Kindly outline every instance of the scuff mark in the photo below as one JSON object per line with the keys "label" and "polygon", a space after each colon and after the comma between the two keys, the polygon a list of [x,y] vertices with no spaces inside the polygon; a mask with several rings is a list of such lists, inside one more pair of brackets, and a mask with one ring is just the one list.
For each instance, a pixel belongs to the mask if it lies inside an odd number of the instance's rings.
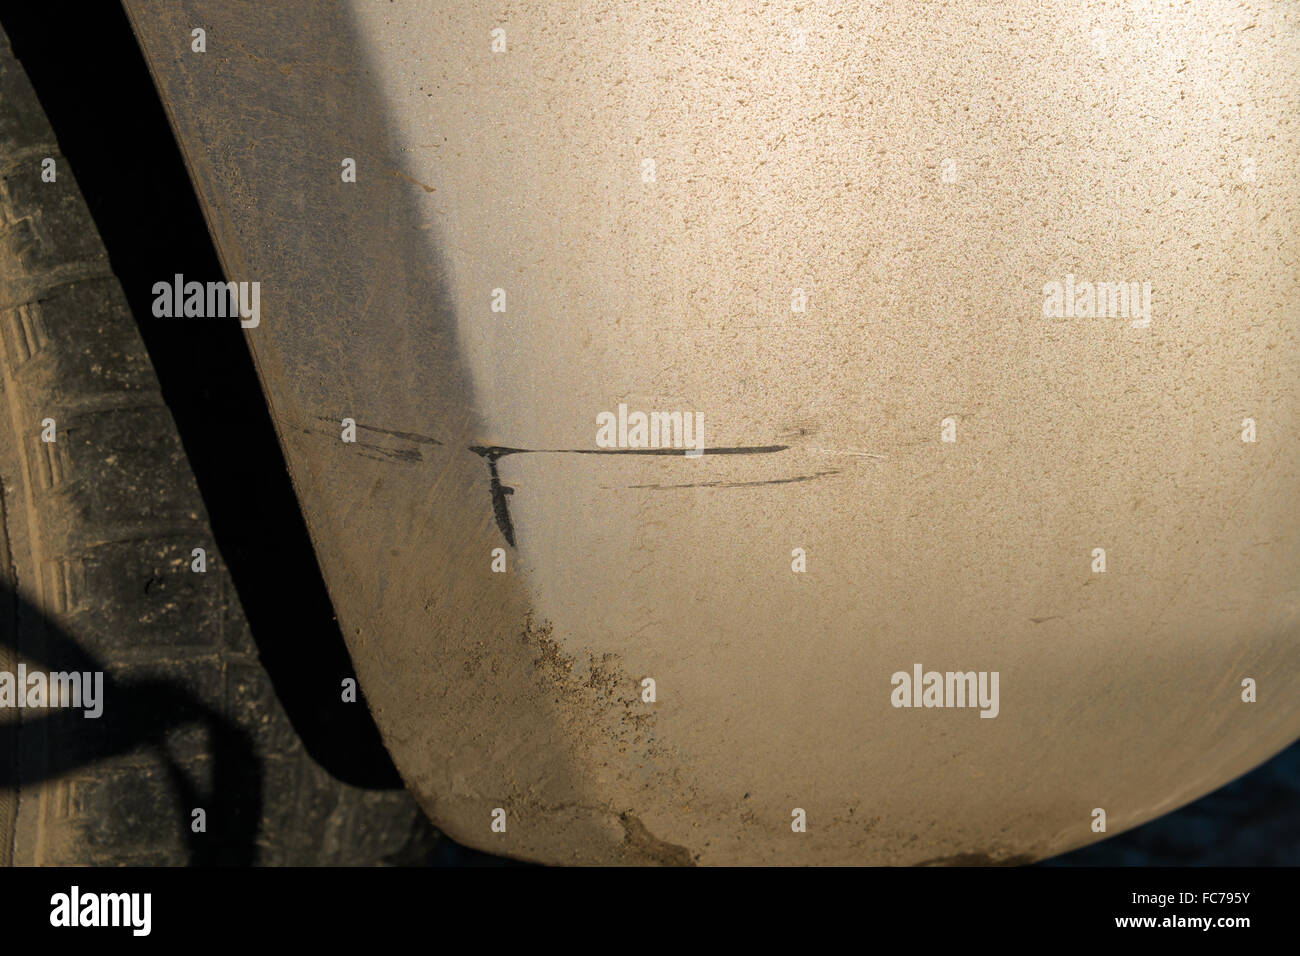
{"label": "scuff mark", "polygon": [[[382,428],[356,422],[355,427],[362,430],[375,432],[419,443],[423,443],[441,446],[443,442],[434,438],[416,433]],[[337,425],[342,419],[338,419],[318,416],[318,420]]]}
{"label": "scuff mark", "polygon": [[494,516],[497,525],[506,541],[513,549],[516,545],[515,536],[513,525],[508,508],[507,497],[514,493],[514,489],[503,484],[500,479],[496,459],[489,456],[490,480],[490,490]]}
{"label": "scuff mark", "polygon": [[[488,461],[490,472],[490,491],[494,517],[498,528],[507,542],[512,548],[516,547],[515,529],[509,513],[507,497],[514,493],[514,489],[503,484],[500,479],[497,463],[500,458],[515,454],[566,454],[599,455],[621,454],[626,455],[672,455],[684,457],[694,450],[683,448],[615,449],[529,449],[495,445],[489,446],[478,445],[469,447],[470,451]],[[725,455],[774,453],[787,450],[789,445],[769,445],[765,446],[741,446],[706,448],[701,451],[701,455]]]}
{"label": "scuff mark", "polygon": [[406,463],[417,463],[423,461],[421,453],[416,449],[389,449],[379,445],[369,443],[355,442],[357,448],[369,450],[385,457],[386,460],[394,460]]}
{"label": "scuff mark", "polygon": [[[505,446],[470,446],[469,450],[481,456],[493,460],[513,454],[571,454],[594,455],[650,455],[687,456],[696,450],[687,448],[623,448],[571,449],[538,449],[516,448]],[[788,450],[789,445],[710,447],[698,451],[698,456],[717,455],[764,454]]]}
{"label": "scuff mark", "polygon": [[391,169],[387,171],[392,175],[406,180],[420,187],[427,193],[433,193],[436,191],[435,187],[430,186],[396,169]]}
{"label": "scuff mark", "polygon": [[357,427],[363,430],[376,432],[419,443],[423,443],[441,446],[442,442],[434,438],[416,433],[381,428],[358,423]]}
{"label": "scuff mark", "polygon": [[842,456],[862,458],[885,461],[889,460],[889,456],[884,454],[848,449],[832,449],[817,447],[811,447],[806,450],[813,452],[833,456]]}
{"label": "scuff mark", "polygon": [[667,485],[648,484],[625,486],[630,489],[665,490],[696,488],[734,488],[753,487],[767,485],[779,485],[809,481],[840,474],[841,470],[831,470],[808,475],[795,476],[786,478],[737,482],[716,481]]}

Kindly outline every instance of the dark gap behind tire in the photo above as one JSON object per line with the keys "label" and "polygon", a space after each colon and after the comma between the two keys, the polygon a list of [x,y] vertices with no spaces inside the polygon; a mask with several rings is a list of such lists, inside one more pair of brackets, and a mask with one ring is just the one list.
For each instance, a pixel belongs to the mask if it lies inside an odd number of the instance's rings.
{"label": "dark gap behind tire", "polygon": [[[83,151],[84,162],[65,160],[20,69],[0,36],[0,269],[5,441],[0,443],[6,518],[23,524],[7,578],[3,641],[48,670],[102,668],[105,672],[105,716],[92,722],[64,711],[27,712],[20,727],[0,726],[7,751],[23,750],[17,775],[0,766],[0,789],[19,790],[17,862],[115,864],[364,864],[407,858],[431,832],[406,792],[370,792],[340,783],[310,759],[257,658],[276,665],[287,696],[314,718],[304,724],[344,774],[368,782],[392,783],[395,777],[363,705],[342,704],[339,680],[351,674],[283,467],[248,461],[267,439],[279,455],[267,421],[263,440],[247,431],[261,400],[237,329],[191,323],[153,329],[171,383],[161,389],[73,175],[80,165],[95,170],[95,150]],[[121,103],[71,138],[111,134],[117,151],[140,150],[130,173],[96,170],[101,205],[125,204],[146,234],[150,223],[168,218],[145,147],[136,142]],[[26,56],[48,70],[67,70],[78,54],[68,36],[93,27],[108,5],[86,5],[41,23],[60,30],[58,50],[27,47]],[[208,466],[213,500],[226,517],[228,546],[213,538],[185,451]],[[123,256],[121,266],[133,284],[168,262],[154,241]],[[256,648],[229,579],[242,559],[244,590],[265,617]],[[173,398],[199,432],[184,450],[164,398]],[[46,414],[59,421],[60,442],[43,446],[36,435]],[[321,603],[299,599],[294,589],[302,576],[315,574]],[[240,353],[254,393],[227,395],[236,375]],[[195,805],[209,810],[208,831],[195,835],[186,824]],[[206,547],[209,569],[202,576],[189,570],[190,548]],[[57,183],[40,182],[41,158],[49,154],[59,163]],[[305,553],[265,534],[291,534],[296,518]],[[195,265],[193,278],[217,278],[219,272]],[[365,753],[374,765],[357,774],[355,758]],[[88,45],[112,45],[102,31]],[[329,651],[332,631],[341,659]]]}
{"label": "dark gap behind tire", "polygon": [[371,789],[403,786],[366,707],[338,707],[340,682],[353,671],[301,514],[243,334],[236,322],[154,318],[152,286],[178,273],[200,282],[225,279],[163,109],[123,10],[115,3],[51,2],[13,5],[0,12],[0,21],[34,87],[84,195],[131,308],[207,508],[214,537],[225,558],[264,665],[295,729],[314,758],[339,780]]}

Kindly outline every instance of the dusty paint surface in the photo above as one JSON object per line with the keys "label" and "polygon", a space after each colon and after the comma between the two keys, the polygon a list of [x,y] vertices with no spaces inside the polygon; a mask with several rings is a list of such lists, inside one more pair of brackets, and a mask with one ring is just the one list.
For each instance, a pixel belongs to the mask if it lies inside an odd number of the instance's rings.
{"label": "dusty paint surface", "polygon": [[[948,3],[920,17],[911,4],[507,5],[160,3],[126,2],[172,116],[231,278],[261,280],[263,325],[248,334],[336,606],[377,718],[402,772],[438,825],[475,847],[546,861],[1016,863],[1094,841],[1090,812],[1105,807],[1111,834],[1181,805],[1259,763],[1300,734],[1300,580],[1297,303],[1300,16],[1289,4]],[[708,446],[746,454],[595,454],[595,416],[619,405],[703,412]],[[891,706],[892,673],[932,670],[999,672],[1000,713]],[[1045,283],[1081,280],[1150,282],[1151,320],[1043,317]],[[194,25],[208,29],[208,53],[189,50]],[[359,422],[357,444],[339,441],[342,417]],[[489,571],[494,547],[507,549],[509,574]],[[358,182],[340,182],[342,158],[357,159]],[[1258,703],[1240,701],[1242,678],[1258,681]],[[489,831],[493,808],[507,809],[507,833]],[[806,548],[808,572],[791,572],[791,549]],[[794,807],[807,810],[808,832],[790,832]],[[640,701],[642,678],[657,681],[658,702]],[[1258,422],[1258,442],[1240,440],[1245,417]],[[1095,547],[1107,549],[1106,573],[1090,570]],[[505,29],[506,53],[490,52],[494,27]],[[953,419],[957,442],[940,441],[940,420]],[[807,311],[791,312],[792,290],[807,292]]]}

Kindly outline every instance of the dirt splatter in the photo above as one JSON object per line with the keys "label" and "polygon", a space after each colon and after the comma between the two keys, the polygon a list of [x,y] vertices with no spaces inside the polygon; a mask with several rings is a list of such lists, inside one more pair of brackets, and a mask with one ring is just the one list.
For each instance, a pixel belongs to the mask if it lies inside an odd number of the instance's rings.
{"label": "dirt splatter", "polygon": [[624,830],[624,845],[632,855],[665,866],[695,866],[695,861],[687,848],[661,840],[651,834],[639,818],[630,812],[623,812],[619,818]]}

